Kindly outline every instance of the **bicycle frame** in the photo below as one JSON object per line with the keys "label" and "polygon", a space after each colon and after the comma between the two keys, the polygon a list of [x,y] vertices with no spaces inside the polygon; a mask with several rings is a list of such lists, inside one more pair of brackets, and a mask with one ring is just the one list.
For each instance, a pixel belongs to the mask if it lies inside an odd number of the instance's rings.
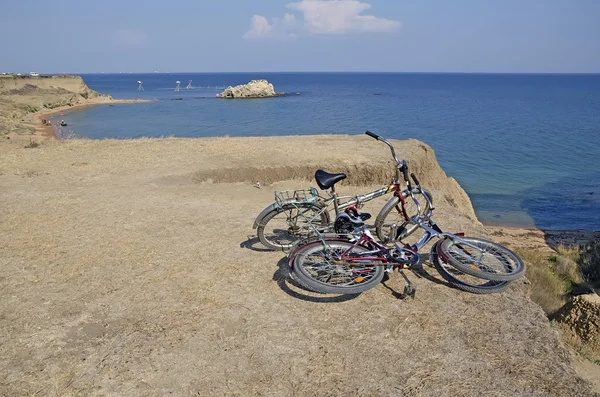
{"label": "bicycle frame", "polygon": [[[400,188],[399,184],[395,183],[388,186],[383,187],[372,192],[363,195],[349,196],[337,196],[336,191],[330,192],[330,199],[319,195],[325,205],[323,210],[327,210],[333,202],[336,216],[342,211],[351,206],[356,206],[360,208],[364,203],[385,195],[391,192],[398,192]],[[341,202],[342,199],[352,199],[345,202]]]}
{"label": "bicycle frame", "polygon": [[[392,248],[388,248],[376,241],[368,230],[363,229],[360,234],[353,239],[355,241],[349,240],[354,243],[345,252],[338,256],[338,260],[342,260],[350,262],[361,263],[365,262],[369,263],[377,261],[382,263],[382,265],[391,266],[394,268],[399,267],[405,268],[412,263],[393,260],[390,254],[391,254]],[[367,252],[362,252],[360,257],[349,255],[358,245],[359,246],[366,248],[373,246],[377,249],[372,249]],[[394,242],[395,248],[400,252],[407,249],[404,249]],[[326,246],[327,243],[322,236],[319,236],[320,243]],[[328,239],[328,241],[349,241],[346,239],[335,238],[337,239]],[[409,249],[410,252],[418,258],[419,254]],[[292,266],[293,260],[292,256],[289,261],[290,266]],[[418,260],[413,262],[418,263]]]}
{"label": "bicycle frame", "polygon": [[[431,218],[433,209],[433,205],[427,195],[423,195],[428,204],[429,211],[425,214],[421,214],[421,205],[414,195],[412,188],[407,191],[417,207],[417,214],[414,216],[407,219],[408,223],[416,225],[425,230],[420,239],[413,245],[407,247],[416,253],[432,240],[434,238],[442,239],[447,238],[457,240],[463,244],[479,251],[480,251],[480,248],[460,238],[459,236],[464,236],[463,233],[454,234],[442,231],[439,227]],[[400,201],[403,213],[407,217],[405,209],[405,200],[401,197]],[[414,174],[412,174],[416,187],[422,189]]]}

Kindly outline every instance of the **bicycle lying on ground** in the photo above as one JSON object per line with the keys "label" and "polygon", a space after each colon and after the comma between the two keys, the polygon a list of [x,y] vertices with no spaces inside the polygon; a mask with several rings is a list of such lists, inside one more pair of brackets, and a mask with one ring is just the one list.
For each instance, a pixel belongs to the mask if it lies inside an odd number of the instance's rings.
{"label": "bicycle lying on ground", "polygon": [[[384,209],[396,208],[405,218],[401,225],[392,224],[387,232],[378,229],[385,241],[393,243],[391,249],[377,242],[363,223],[371,215],[358,213],[358,209],[352,208],[337,215],[334,227],[336,233],[350,235],[350,238],[319,235],[298,245],[288,258],[295,279],[307,289],[322,293],[357,294],[374,287],[381,281],[385,273],[398,269],[407,282],[405,294],[414,295],[415,288],[402,271],[420,262],[419,251],[434,238],[439,238],[430,251],[430,259],[442,276],[453,286],[474,293],[489,293],[504,291],[511,282],[523,276],[525,267],[521,259],[507,248],[486,240],[443,232],[432,219],[433,206],[428,194],[421,195],[427,202],[422,206],[413,192],[422,190],[416,176],[411,174],[414,185],[409,180],[407,162],[397,160],[397,169],[401,171],[407,187],[406,194],[396,194]],[[400,242],[409,229],[421,228],[425,231],[415,244],[400,246]],[[408,216],[405,206],[407,195],[416,206],[416,215]],[[387,140],[367,131],[370,136],[393,148]]]}
{"label": "bicycle lying on ground", "polygon": [[[400,196],[404,199],[408,198],[409,192],[401,188],[400,174],[403,163],[396,156],[394,147],[386,141],[391,150],[394,159],[397,165],[395,172],[395,178],[391,185],[382,188],[363,195],[349,196],[338,196],[335,190],[335,184],[347,178],[346,174],[332,174],[319,169],[315,174],[315,179],[320,189],[328,192],[328,198],[319,195],[315,187],[307,190],[290,190],[275,192],[275,202],[264,209],[257,217],[253,225],[260,241],[265,247],[275,250],[288,250],[293,247],[295,243],[316,233],[325,233],[333,231],[330,213],[332,206],[336,217],[342,211],[350,207],[360,208],[367,202],[389,193],[395,194],[382,209],[377,217],[376,227],[378,237],[384,234],[383,228],[387,226],[384,221],[395,208],[399,208],[397,204]],[[433,200],[429,192],[416,186],[410,194],[422,196],[427,195],[426,205],[430,205]],[[415,225],[406,227],[403,232],[406,237],[419,228]],[[404,211],[410,213],[411,209],[404,208]],[[372,137],[376,134],[366,133]]]}

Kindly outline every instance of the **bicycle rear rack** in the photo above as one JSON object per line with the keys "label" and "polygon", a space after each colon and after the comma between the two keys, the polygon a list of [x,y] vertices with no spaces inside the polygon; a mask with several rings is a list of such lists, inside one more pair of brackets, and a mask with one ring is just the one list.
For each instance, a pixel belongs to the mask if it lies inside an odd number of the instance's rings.
{"label": "bicycle rear rack", "polygon": [[275,191],[275,202],[280,206],[291,204],[295,204],[310,203],[315,202],[318,198],[318,193],[315,188],[311,188],[307,190],[291,190]]}

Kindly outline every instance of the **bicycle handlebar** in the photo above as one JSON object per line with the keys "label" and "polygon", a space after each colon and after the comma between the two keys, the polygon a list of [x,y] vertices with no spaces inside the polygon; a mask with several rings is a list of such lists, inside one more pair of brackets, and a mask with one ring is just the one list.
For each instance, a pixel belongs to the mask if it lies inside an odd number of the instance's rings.
{"label": "bicycle handlebar", "polygon": [[416,186],[422,193],[428,204],[429,210],[427,214],[421,214],[422,207],[414,195],[409,176],[408,167],[405,160],[400,161],[395,154],[395,150],[392,144],[384,138],[376,134],[366,130],[365,134],[375,139],[384,143],[389,147],[396,162],[396,181],[399,182],[400,176],[400,171],[401,171],[408,188],[408,192],[415,203],[417,207],[417,212],[416,219],[429,218],[433,209],[433,205],[426,193],[422,192],[419,181],[413,172],[410,174]]}
{"label": "bicycle handlebar", "polygon": [[373,138],[386,144],[390,149],[392,153],[392,155],[397,165],[396,170],[396,181],[399,181],[400,177],[399,175],[399,171],[405,162],[401,162],[397,157],[395,151],[395,150],[392,144],[384,138],[380,136],[369,131],[366,131],[365,134]]}
{"label": "bicycle handlebar", "polygon": [[420,185],[419,181],[413,172],[412,174],[411,172],[411,176],[416,186],[420,187]]}
{"label": "bicycle handlebar", "polygon": [[367,130],[365,133],[367,135],[377,140],[380,140],[380,137],[378,135],[371,132]]}
{"label": "bicycle handlebar", "polygon": [[409,189],[410,190],[412,190],[409,177],[408,174],[408,167],[405,160],[404,161],[403,159],[401,168],[405,182],[406,182]]}

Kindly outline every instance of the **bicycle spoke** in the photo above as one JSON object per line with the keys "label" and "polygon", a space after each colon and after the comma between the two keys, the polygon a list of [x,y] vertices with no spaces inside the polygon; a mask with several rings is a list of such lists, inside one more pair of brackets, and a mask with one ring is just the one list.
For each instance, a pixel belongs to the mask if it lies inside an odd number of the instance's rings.
{"label": "bicycle spoke", "polygon": [[456,260],[460,261],[463,265],[468,266],[476,270],[480,270],[492,273],[504,273],[514,268],[504,255],[499,251],[492,248],[494,247],[477,248],[477,249],[464,245],[457,244],[451,250]]}
{"label": "bicycle spoke", "polygon": [[338,257],[344,252],[336,250],[336,252],[329,251],[327,255],[322,251],[306,256],[302,265],[305,271],[309,274],[316,280],[332,285],[343,286],[350,286],[360,284],[365,282],[374,276],[374,265],[365,265],[348,261],[339,261],[326,257]]}

